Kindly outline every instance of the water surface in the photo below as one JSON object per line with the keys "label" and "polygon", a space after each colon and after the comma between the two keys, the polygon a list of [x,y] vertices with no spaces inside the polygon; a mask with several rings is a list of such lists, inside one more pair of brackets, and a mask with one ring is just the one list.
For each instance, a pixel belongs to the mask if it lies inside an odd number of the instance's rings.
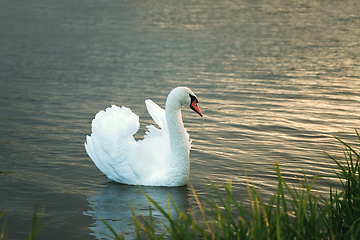
{"label": "water surface", "polygon": [[[189,86],[199,97],[199,104],[205,116],[201,118],[189,109],[183,109],[184,123],[193,140],[189,186],[181,188],[144,188],[147,192],[165,206],[167,193],[173,194],[184,211],[196,205],[188,187],[192,184],[200,195],[205,195],[210,180],[219,185],[229,179],[233,180],[234,195],[240,200],[247,201],[245,172],[256,183],[264,197],[269,197],[277,186],[272,164],[279,162],[285,179],[295,183],[294,175],[300,175],[303,169],[309,175],[330,173],[324,152],[341,155],[341,146],[331,135],[337,136],[348,142],[356,144],[354,129],[359,127],[360,51],[360,4],[356,1],[205,1],[201,0],[183,1],[112,1],[79,0],[68,2],[54,0],[44,1],[15,1],[2,0],[0,6],[0,206],[7,210],[10,239],[26,239],[35,203],[46,207],[44,221],[54,219],[39,235],[39,239],[97,239],[106,231],[98,218],[104,218],[131,238],[133,230],[128,200],[132,200],[137,209],[148,210],[148,204],[138,188],[113,183],[100,173],[86,154],[83,143],[86,135],[91,133],[91,120],[98,111],[114,104],[127,106],[140,116],[141,128],[136,138],[143,137],[146,124],[153,123],[145,108],[144,100],[150,98],[163,107],[169,90],[179,85]],[[324,194],[330,184],[338,186],[334,179],[322,179],[317,182],[316,189]],[[156,221],[161,222],[161,217],[156,213]]]}

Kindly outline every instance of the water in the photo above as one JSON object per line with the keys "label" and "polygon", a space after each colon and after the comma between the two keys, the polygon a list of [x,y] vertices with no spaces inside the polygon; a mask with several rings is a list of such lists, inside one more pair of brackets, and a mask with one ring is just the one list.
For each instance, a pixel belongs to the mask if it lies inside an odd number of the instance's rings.
{"label": "water", "polygon": [[[26,239],[35,203],[46,207],[43,221],[54,220],[39,235],[39,239],[97,239],[106,230],[98,218],[104,218],[131,238],[133,231],[128,200],[132,200],[136,209],[148,210],[148,204],[138,188],[113,183],[101,174],[86,154],[83,144],[86,135],[90,133],[91,120],[98,111],[113,104],[129,106],[141,119],[141,128],[136,137],[141,138],[145,130],[145,125],[153,123],[146,111],[144,100],[150,98],[163,107],[168,93],[175,86],[186,85],[196,93],[200,100],[199,105],[205,115],[202,119],[190,110],[183,109],[185,125],[193,141],[190,182],[201,196],[205,193],[211,179],[217,186],[228,179],[232,180],[236,198],[247,201],[244,168],[249,176],[257,185],[265,198],[273,193],[276,186],[276,179],[272,165],[278,160],[284,176],[291,182],[303,170],[310,175],[330,173],[324,152],[341,155],[341,147],[332,134],[356,145],[354,129],[359,127],[360,51],[360,3],[353,1],[340,2],[334,1],[209,1],[198,0],[180,1],[113,1],[79,0],[68,2],[54,0],[44,1],[15,1],[1,0],[0,6],[0,209],[6,208],[11,239]],[[165,206],[167,193],[176,196],[177,203],[184,211],[196,205],[188,186],[181,188],[144,188],[147,192]],[[316,189],[323,194],[330,184],[338,186],[336,180],[324,179],[317,182]],[[155,213],[157,223],[161,221],[159,214]]]}

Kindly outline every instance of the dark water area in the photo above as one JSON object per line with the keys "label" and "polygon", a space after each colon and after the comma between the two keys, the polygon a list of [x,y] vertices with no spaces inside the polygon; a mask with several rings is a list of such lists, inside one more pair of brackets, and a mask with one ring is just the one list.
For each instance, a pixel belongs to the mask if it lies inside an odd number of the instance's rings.
{"label": "dark water area", "polygon": [[[119,231],[124,231],[130,240],[134,232],[128,200],[147,215],[148,202],[137,187],[117,184],[107,179],[96,167],[86,153],[84,147],[85,136],[91,133],[91,122],[97,112],[113,104],[127,106],[140,116],[141,128],[135,137],[141,139],[148,124],[153,124],[143,101],[149,98],[164,107],[167,94],[176,86],[183,85],[190,87],[200,99],[199,105],[205,115],[203,119],[188,109],[183,109],[184,122],[193,142],[191,153],[191,172],[188,186],[180,188],[145,188],[144,190],[166,207],[167,193],[174,196],[180,208],[185,211],[197,205],[189,189],[191,184],[200,195],[206,194],[210,179],[218,186],[231,178],[236,199],[247,201],[245,167],[248,176],[258,187],[265,198],[273,194],[278,184],[272,164],[278,161],[285,179],[296,184],[295,176],[301,175],[303,169],[308,175],[329,174],[329,158],[323,153],[342,155],[341,145],[334,139],[333,135],[359,147],[354,130],[359,127],[360,73],[360,3],[356,1],[211,1],[196,0],[176,1],[114,1],[78,0],[67,2],[54,0],[42,1],[18,1],[0,0],[0,209],[6,209],[10,239],[26,239],[35,205],[46,208],[43,221],[54,220],[38,234],[39,239],[100,239],[106,230],[98,218],[103,217]],[[334,179],[325,178],[317,180],[315,188],[324,195],[330,185],[340,186]],[[160,213],[155,213],[156,221],[161,222]]]}

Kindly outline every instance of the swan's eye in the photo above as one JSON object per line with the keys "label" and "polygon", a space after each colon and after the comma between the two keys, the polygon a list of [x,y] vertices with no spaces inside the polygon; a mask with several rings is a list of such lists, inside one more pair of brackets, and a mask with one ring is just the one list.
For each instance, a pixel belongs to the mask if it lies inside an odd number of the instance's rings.
{"label": "swan's eye", "polygon": [[198,103],[198,99],[194,96],[190,94],[189,95],[191,99],[191,101],[190,105],[195,101],[197,103]]}

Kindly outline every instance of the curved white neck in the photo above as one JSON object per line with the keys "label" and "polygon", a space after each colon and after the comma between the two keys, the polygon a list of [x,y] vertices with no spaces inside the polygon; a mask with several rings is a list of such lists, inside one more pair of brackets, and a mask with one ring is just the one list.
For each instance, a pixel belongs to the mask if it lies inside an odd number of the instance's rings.
{"label": "curved white neck", "polygon": [[166,118],[168,127],[172,156],[170,166],[172,168],[178,169],[180,175],[187,178],[189,173],[189,157],[190,145],[187,132],[186,131],[183,124],[181,112],[181,105],[177,99],[169,94],[166,104],[165,110],[166,112]]}

